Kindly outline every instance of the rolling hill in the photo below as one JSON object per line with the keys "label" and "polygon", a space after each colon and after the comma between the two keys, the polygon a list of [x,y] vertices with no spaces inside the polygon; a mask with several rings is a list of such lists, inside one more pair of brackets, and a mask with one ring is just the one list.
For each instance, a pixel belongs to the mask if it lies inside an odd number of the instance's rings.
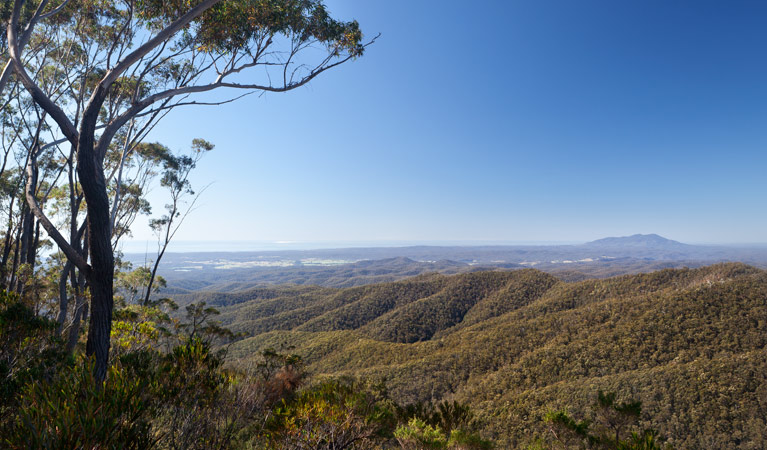
{"label": "rolling hill", "polygon": [[586,413],[597,389],[615,391],[621,396],[639,398],[644,404],[643,422],[659,429],[677,448],[766,448],[767,388],[767,272],[746,265],[731,263],[692,269],[677,269],[597,280],[565,282],[535,269],[441,275],[432,273],[401,281],[342,289],[309,287],[276,287],[266,295],[232,303],[222,302],[222,322],[237,331],[248,331],[252,336],[233,344],[229,352],[231,363],[244,365],[261,350],[288,348],[304,357],[307,371],[316,376],[351,376],[384,380],[391,394],[400,402],[456,400],[468,403],[476,410],[484,433],[500,442],[503,448],[518,448],[543,432],[541,417],[550,408],[566,407],[575,415]]}

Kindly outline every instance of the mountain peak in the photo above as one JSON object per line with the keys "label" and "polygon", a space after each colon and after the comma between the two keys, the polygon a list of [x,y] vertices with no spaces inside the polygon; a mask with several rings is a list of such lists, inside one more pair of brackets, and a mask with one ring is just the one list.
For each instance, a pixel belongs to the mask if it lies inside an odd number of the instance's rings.
{"label": "mountain peak", "polygon": [[635,234],[635,235],[620,237],[609,237],[589,242],[583,245],[594,247],[635,247],[650,248],[665,247],[663,248],[685,246],[687,245],[676,241],[665,238],[656,234]]}

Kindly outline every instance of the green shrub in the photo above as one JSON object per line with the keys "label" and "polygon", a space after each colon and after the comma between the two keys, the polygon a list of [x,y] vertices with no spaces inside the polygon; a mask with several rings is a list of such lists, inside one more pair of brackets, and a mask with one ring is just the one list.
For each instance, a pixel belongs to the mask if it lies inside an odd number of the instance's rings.
{"label": "green shrub", "polygon": [[8,426],[8,422],[17,408],[23,386],[33,380],[49,380],[66,359],[62,344],[56,336],[56,322],[40,317],[16,295],[5,291],[0,291],[0,427]]}
{"label": "green shrub", "polygon": [[33,381],[22,389],[19,408],[14,423],[3,444],[14,449],[39,448],[137,448],[148,448],[151,442],[149,416],[149,398],[147,394],[151,389],[146,380],[128,376],[118,365],[110,367],[106,382],[98,383],[93,376],[93,363],[86,360],[74,365],[68,370],[61,370],[49,383]]}
{"label": "green shrub", "polygon": [[[634,400],[618,403],[615,393],[605,393],[600,390],[597,394],[597,399],[593,406],[594,418],[580,421],[575,420],[565,411],[550,411],[543,419],[548,425],[552,444],[559,448],[570,449],[596,449],[637,450],[655,450],[672,449],[667,443],[664,447],[657,431],[650,429],[636,432],[641,414],[641,402]],[[541,440],[535,443],[540,447],[545,446]]]}
{"label": "green shrub", "polygon": [[391,405],[357,383],[335,380],[323,382],[299,392],[292,400],[284,400],[275,412],[265,434],[271,444],[270,448],[370,448],[374,443],[383,441],[390,435],[394,423]]}
{"label": "green shrub", "polygon": [[412,418],[407,425],[401,425],[394,431],[394,436],[404,450],[432,450],[443,449],[447,447],[447,440],[442,431],[439,427],[433,427],[422,420],[417,418]]}
{"label": "green shrub", "polygon": [[479,435],[461,430],[453,430],[448,441],[448,449],[455,450],[489,450],[493,448],[493,444],[491,441],[482,439]]}

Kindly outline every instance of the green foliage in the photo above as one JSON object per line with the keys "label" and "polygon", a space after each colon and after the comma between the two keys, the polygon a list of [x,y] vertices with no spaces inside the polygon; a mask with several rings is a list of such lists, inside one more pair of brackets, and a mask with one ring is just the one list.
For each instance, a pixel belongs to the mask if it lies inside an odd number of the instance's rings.
{"label": "green foliage", "polygon": [[222,310],[222,320],[236,330],[255,334],[275,330],[293,329],[310,332],[358,329],[372,338],[392,342],[416,342],[462,328],[469,324],[493,318],[523,306],[541,296],[557,281],[549,275],[529,269],[511,272],[478,272],[449,277],[437,275],[425,275],[397,282],[363,286],[340,290],[290,287],[260,288],[234,293],[210,294],[203,293],[187,297],[195,302],[204,301],[220,306],[231,306]]}
{"label": "green foliage", "polygon": [[[196,42],[200,49],[212,52],[231,52],[247,48],[250,44],[274,35],[282,35],[296,40],[298,45],[311,41],[319,42],[332,50],[345,51],[354,56],[359,56],[365,51],[361,43],[362,35],[357,22],[343,22],[332,19],[323,3],[316,0],[252,0],[244,1],[224,0],[205,12],[195,23]],[[138,15],[152,27],[159,28],[180,16],[196,3],[183,0],[166,1],[154,0],[142,0],[136,4]]]}
{"label": "green foliage", "polygon": [[[246,89],[250,92],[286,91],[303,86],[322,72],[363,54],[362,34],[357,23],[334,20],[320,0],[217,1],[185,26],[161,32],[164,27],[201,4],[198,0],[118,2],[81,0],[41,2],[36,20],[30,20],[31,2],[16,2],[22,22],[3,20],[10,32],[21,31],[15,74],[6,86],[15,106],[3,109],[3,130],[12,130],[5,151],[8,172],[20,172],[19,163],[30,168],[30,195],[37,195],[41,210],[32,215],[19,194],[20,183],[1,183],[10,206],[3,266],[14,248],[12,271],[1,276],[36,306],[31,311],[17,302],[1,305],[0,352],[0,423],[10,446],[18,447],[25,432],[34,435],[31,446],[73,448],[147,447],[161,439],[172,447],[229,447],[252,412],[271,408],[264,386],[278,376],[286,376],[296,364],[289,364],[264,380],[223,369],[223,351],[212,346],[236,336],[210,318],[218,312],[201,304],[189,306],[190,326],[181,327],[149,297],[163,280],[154,278],[160,258],[186,213],[178,208],[185,195],[194,195],[187,177],[201,155],[213,146],[202,140],[193,141],[191,155],[175,156],[159,144],[139,143],[168,110],[185,103],[186,95],[222,87]],[[160,185],[171,190],[172,204],[165,215],[149,222],[164,244],[152,271],[141,268],[118,278],[118,298],[111,298],[113,268],[110,253],[137,215],[151,210],[143,194],[159,166],[163,169]],[[95,368],[99,382],[87,376],[85,365],[62,365],[53,334],[66,334],[70,309],[76,309],[70,335],[74,344],[79,334],[81,314],[91,306],[87,350],[96,354]],[[40,221],[69,257],[71,264],[58,254],[44,270],[59,277],[42,277],[35,269],[35,252],[48,244],[39,240]],[[69,137],[70,155],[40,136],[52,134]],[[42,316],[52,315],[60,294],[61,308],[57,326]],[[64,239],[53,231],[41,213],[66,230]],[[113,304],[134,303],[137,297],[144,297],[140,307],[129,305],[113,314]],[[271,85],[272,71],[282,73],[282,85]],[[103,183],[90,183],[91,177],[75,177],[85,169]],[[222,58],[232,61],[222,73],[215,62]],[[311,53],[316,63],[306,65],[299,53]],[[244,400],[249,390],[260,392],[258,401]],[[13,3],[4,2],[0,9],[5,20]],[[242,82],[248,68],[256,75]],[[89,257],[95,270],[85,267]],[[70,292],[76,299],[67,306]],[[163,338],[168,346],[158,349]],[[316,55],[317,46],[327,50]],[[206,75],[216,72],[216,81]]]}
{"label": "green foliage", "polygon": [[378,442],[384,440],[393,427],[393,418],[392,405],[354,382],[339,380],[329,380],[309,387],[299,392],[295,398],[289,401],[283,400],[281,405],[275,409],[274,414],[267,427],[267,436],[274,448],[352,448],[356,449],[371,448]]}
{"label": "green foliage", "polygon": [[160,435],[162,447],[191,449],[230,448],[238,444],[238,433],[264,409],[261,403],[263,395],[253,396],[252,385],[247,376],[230,372],[222,367],[222,360],[211,348],[208,342],[195,338],[182,345],[175,347],[170,354],[165,355],[149,366],[157,382],[155,417],[152,424],[156,434]]}
{"label": "green foliage", "polygon": [[291,366],[277,369],[267,379],[223,368],[221,359],[208,343],[196,338],[176,347],[166,355],[151,349],[128,352],[116,359],[110,368],[105,382],[98,383],[93,375],[92,360],[60,366],[50,378],[30,378],[21,386],[17,403],[3,408],[6,415],[0,423],[0,448],[182,448],[186,449],[241,448],[261,441],[262,426],[274,406],[280,401],[290,397],[300,378]]}
{"label": "green foliage", "polygon": [[493,442],[489,440],[483,439],[477,434],[471,433],[461,430],[453,430],[450,434],[447,446],[449,449],[460,450],[489,450],[494,448]]}
{"label": "green foliage", "polygon": [[158,371],[163,382],[162,396],[173,404],[188,406],[187,402],[191,400],[194,407],[205,407],[211,405],[215,400],[216,389],[226,381],[225,376],[220,370],[221,360],[212,353],[210,345],[198,338],[192,338],[189,342],[174,348],[171,353],[164,358]]}
{"label": "green foliage", "polygon": [[181,326],[189,340],[201,339],[207,342],[220,341],[228,341],[236,337],[234,333],[227,328],[221,326],[219,322],[212,320],[212,317],[216,316],[221,313],[215,308],[206,306],[205,302],[189,304],[186,308],[186,316],[187,322]]}
{"label": "green foliage", "polygon": [[173,340],[173,336],[179,326],[178,321],[172,318],[160,305],[166,305],[172,310],[175,305],[166,299],[166,300],[152,306],[146,306],[132,305],[116,310],[114,314],[111,332],[111,338],[113,357],[118,357],[126,353],[140,351],[152,348],[158,348],[164,339],[167,343]]}
{"label": "green foliage", "polygon": [[450,436],[453,430],[467,430],[475,428],[474,414],[468,405],[453,401],[451,402],[446,400],[435,404],[427,404],[422,402],[412,403],[398,409],[398,419],[402,422],[409,422],[410,419],[417,418],[434,427],[440,428],[446,436]]}
{"label": "green foliage", "polygon": [[434,427],[417,418],[412,418],[407,424],[399,426],[394,432],[394,436],[404,450],[418,450],[443,449],[447,447],[447,441],[442,430],[438,427]]}
{"label": "green foliage", "polygon": [[[638,430],[638,424],[641,413],[641,401],[633,400],[621,403],[615,402],[616,396],[615,392],[604,393],[600,390],[597,395],[597,399],[593,407],[594,418],[577,421],[570,416],[566,411],[552,411],[546,414],[544,419],[549,427],[551,441],[553,446],[566,449],[579,449],[583,448],[596,449],[637,450],[655,450],[672,449],[670,445],[664,446],[657,431],[652,429]],[[541,447],[547,446],[540,440],[537,444]]]}
{"label": "green foliage", "polygon": [[49,378],[65,360],[62,344],[55,335],[56,323],[39,316],[16,295],[0,290],[0,424],[9,412],[10,408],[17,407],[22,387],[31,380]]}
{"label": "green foliage", "polygon": [[147,380],[130,376],[118,366],[111,366],[106,382],[102,384],[94,379],[92,363],[86,360],[59,372],[49,383],[31,382],[24,387],[20,396],[21,400],[13,426],[3,439],[4,446],[17,449],[36,448],[146,448],[151,444],[149,417],[150,400],[148,392],[152,389]]}
{"label": "green foliage", "polygon": [[432,417],[432,422],[438,425],[447,435],[451,435],[452,431],[470,427],[473,418],[473,414],[468,405],[462,404],[456,401],[451,402],[443,401],[437,405],[436,409]]}
{"label": "green foliage", "polygon": [[[523,305],[535,298],[535,294],[542,294],[546,289],[534,290],[531,294],[515,301],[502,295],[512,290],[510,285],[528,283],[551,284],[553,278],[539,272],[531,271],[517,272],[479,272],[451,277],[440,291],[427,297],[419,298],[376,318],[363,329],[366,334],[378,340],[409,343],[430,339],[438,333],[443,333],[462,322],[465,316],[472,310],[479,316],[493,317]],[[501,296],[504,307],[499,310],[491,305],[497,302],[495,296]]]}
{"label": "green foliage", "polygon": [[397,428],[395,436],[402,447],[407,449],[434,448],[440,448],[470,450],[478,450],[494,448],[492,441],[482,439],[476,432],[476,423],[473,419],[474,415],[469,406],[456,401],[450,402],[444,401],[434,405],[427,405],[419,402],[399,408],[398,413],[400,422],[406,423]]}
{"label": "green foliage", "polygon": [[[263,288],[252,302],[233,302],[220,313],[206,304],[189,304],[187,323],[176,328],[176,344],[161,353],[151,339],[119,351],[102,394],[90,392],[85,366],[63,365],[45,351],[52,345],[53,326],[7,295],[0,311],[0,336],[12,344],[0,349],[21,356],[4,389],[21,393],[7,402],[0,420],[7,446],[19,446],[23,433],[49,423],[56,427],[71,423],[67,410],[89,413],[91,397],[119,406],[89,426],[112,431],[102,437],[105,447],[116,434],[133,443],[149,439],[161,448],[303,448],[307,442],[346,442],[356,436],[355,448],[390,448],[396,440],[408,448],[485,449],[491,436],[499,448],[519,448],[529,443],[540,448],[660,449],[667,443],[679,448],[698,448],[707,442],[716,448],[764,448],[764,397],[766,386],[767,273],[741,265],[720,265],[702,269],[668,271],[613,279],[551,284],[547,276],[528,271],[489,275],[431,276],[397,283],[348,289],[285,288],[291,297],[281,297],[280,288]],[[470,306],[462,318],[477,317],[474,323],[443,328],[426,340],[409,344],[372,339],[367,330],[383,316],[426,299],[445,298],[445,306],[458,304],[447,293],[482,293],[463,297]],[[228,353],[221,352],[206,329],[215,317],[237,326],[237,313],[288,314],[295,310],[324,320],[313,323],[320,331],[303,329],[274,330],[235,342]],[[156,306],[120,309],[114,320],[157,329]],[[76,437],[50,429],[40,437],[54,443]],[[386,379],[385,389],[347,380],[346,374],[355,379]],[[396,293],[377,317],[373,300]],[[151,330],[129,328],[127,336],[151,336]],[[311,383],[320,373],[340,378]],[[362,314],[351,311],[351,305],[370,305]]]}
{"label": "green foliage", "polygon": [[[61,349],[63,344],[54,337],[56,324],[38,316],[15,296],[0,292],[0,337],[5,345],[1,347],[3,377],[0,381],[3,394],[0,406],[0,448],[230,448],[248,441],[246,430],[253,428],[285,394],[285,374],[293,373],[296,357],[283,358],[293,366],[277,368],[264,378],[224,369],[220,352],[213,350],[210,343],[199,336],[175,337],[176,342],[184,341],[167,353],[160,352],[156,345],[159,324],[168,317],[156,306],[132,306],[118,311],[115,317],[115,340],[120,349],[124,340],[129,345],[115,352],[104,383],[97,382],[93,375],[93,360],[83,359],[77,363],[65,361]],[[257,434],[257,426],[249,432]]]}
{"label": "green foliage", "polygon": [[[138,302],[143,302],[145,292],[148,287],[151,275],[150,269],[145,267],[139,267],[131,271],[118,271],[115,277],[115,291],[120,294],[122,298],[117,298],[127,304],[134,304]],[[161,288],[166,287],[166,280],[162,277],[156,277],[153,283],[152,288],[153,292],[157,292]]]}
{"label": "green foliage", "polygon": [[550,425],[550,430],[555,439],[566,445],[583,445],[588,442],[590,437],[588,433],[591,423],[589,420],[577,421],[570,417],[567,412],[563,410],[551,411],[544,416],[544,421]]}
{"label": "green foliage", "polygon": [[292,370],[299,371],[303,361],[299,355],[291,354],[286,355],[281,354],[270,348],[263,351],[262,354],[262,360],[257,362],[255,367],[255,371],[264,381],[272,378],[276,372],[282,368],[289,368]]}
{"label": "green foliage", "polygon": [[440,449],[461,450],[489,450],[494,447],[491,441],[483,439],[476,434],[457,429],[447,433],[438,426],[433,426],[420,419],[414,417],[405,425],[401,425],[394,431],[394,436],[403,450],[436,450]]}

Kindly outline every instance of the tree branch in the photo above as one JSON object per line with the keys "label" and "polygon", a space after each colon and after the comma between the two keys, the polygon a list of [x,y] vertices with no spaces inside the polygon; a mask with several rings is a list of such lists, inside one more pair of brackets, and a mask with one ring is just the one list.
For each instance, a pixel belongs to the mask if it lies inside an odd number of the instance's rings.
{"label": "tree branch", "polygon": [[25,191],[25,196],[30,209],[40,222],[47,233],[56,243],[69,260],[80,270],[86,273],[90,270],[90,266],[88,265],[86,260],[60,233],[47,217],[40,207],[34,194],[34,188],[29,181],[32,179],[32,162],[31,158],[26,167],[27,175],[27,181]]}
{"label": "tree branch", "polygon": [[8,47],[10,59],[21,82],[37,103],[56,121],[65,137],[74,145],[77,145],[79,137],[77,130],[66,115],[64,111],[51,100],[31,78],[24,67],[21,57],[21,46],[19,42],[16,29],[18,24],[22,4],[24,0],[16,0],[14,6],[12,15],[7,27]]}
{"label": "tree branch", "polygon": [[187,86],[168,90],[151,95],[137,102],[112,121],[106,128],[99,141],[97,152],[101,154],[106,147],[105,143],[110,142],[119,129],[144,109],[158,101],[180,95],[205,92],[220,88],[243,89],[266,92],[286,92],[303,86],[325,71],[344,63],[353,58],[353,56],[349,56],[334,63],[316,69],[299,81],[281,86],[276,86],[256,84],[243,84],[219,81],[205,85]]}
{"label": "tree branch", "polygon": [[128,55],[106,74],[99,84],[107,87],[131,66],[177,32],[187,25],[192,21],[221,0],[206,0],[190,10],[165,28],[152,38]]}

